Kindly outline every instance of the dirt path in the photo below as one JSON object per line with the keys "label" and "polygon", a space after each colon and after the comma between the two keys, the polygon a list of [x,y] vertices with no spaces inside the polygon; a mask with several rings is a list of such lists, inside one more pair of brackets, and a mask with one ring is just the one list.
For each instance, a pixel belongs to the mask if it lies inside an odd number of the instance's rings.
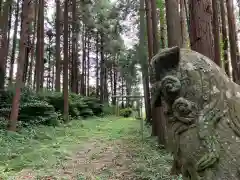
{"label": "dirt path", "polygon": [[[156,144],[156,140],[149,138],[149,133],[145,129],[144,141],[141,136],[139,123],[135,120],[128,120],[124,119],[110,120],[101,120],[97,119],[92,121],[87,121],[82,124],[76,121],[66,127],[61,127],[57,129],[39,129],[39,135],[36,134],[32,137],[41,137],[38,142],[33,141],[31,145],[32,151],[24,150],[23,146],[29,146],[29,140],[20,144],[22,152],[13,159],[6,160],[11,171],[2,179],[11,180],[100,180],[174,180],[169,174],[171,160],[171,156],[163,150],[159,150]],[[16,169],[19,163],[24,166],[20,170]],[[49,140],[44,140],[46,136],[50,137],[57,136]]]}
{"label": "dirt path", "polygon": [[31,170],[27,169],[21,171],[16,178],[17,179],[21,180],[25,179],[34,180],[38,178],[41,179],[63,179],[76,180],[80,179],[93,180],[101,179],[116,180],[130,180],[132,173],[129,169],[128,165],[131,164],[131,160],[129,157],[129,153],[126,151],[127,147],[124,147],[123,141],[119,140],[110,142],[106,142],[99,140],[93,140],[95,141],[88,142],[84,144],[84,148],[80,147],[66,161],[59,165],[55,168],[50,170],[51,174],[45,173],[41,171],[35,172]]}

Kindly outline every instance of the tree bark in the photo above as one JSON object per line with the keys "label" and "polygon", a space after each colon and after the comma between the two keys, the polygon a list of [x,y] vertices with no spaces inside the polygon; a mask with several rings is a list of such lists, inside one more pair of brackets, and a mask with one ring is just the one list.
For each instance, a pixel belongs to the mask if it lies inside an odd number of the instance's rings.
{"label": "tree bark", "polygon": [[223,49],[223,66],[227,75],[230,76],[229,62],[228,55],[228,41],[227,30],[226,15],[225,4],[224,0],[220,0],[221,17],[221,23],[222,33]]}
{"label": "tree bark", "polygon": [[234,11],[233,2],[232,0],[226,0],[227,11],[228,17],[228,27],[229,35],[230,51],[231,59],[232,69],[232,73],[233,81],[237,83],[238,84],[240,83],[238,62],[239,62],[237,54],[238,50],[237,43],[236,26]]}
{"label": "tree bark", "polygon": [[214,43],[214,56],[215,60],[214,58],[215,63],[219,66],[221,66],[220,47],[220,31],[219,26],[220,28],[219,23],[220,23],[219,20],[219,11],[220,13],[219,8],[219,0],[212,0],[213,17],[213,27]]}
{"label": "tree bark", "polygon": [[19,17],[19,4],[20,0],[18,0],[16,5],[15,16],[14,28],[13,37],[12,51],[11,54],[10,66],[9,73],[9,86],[13,85],[12,84],[13,78],[13,68],[15,59],[16,51],[16,46],[17,36],[17,32]]}
{"label": "tree bark", "polygon": [[[35,49],[34,47],[36,36],[37,20],[37,6],[38,4],[36,0],[35,3],[35,12],[34,23],[33,36],[31,44],[31,60],[29,68],[28,79],[28,83],[29,85],[33,85],[34,88],[34,83],[32,83],[32,77],[33,65],[34,61]],[[35,74],[34,75],[35,77]]]}
{"label": "tree bark", "polygon": [[152,22],[152,26],[153,42],[153,55],[156,55],[158,53],[159,47],[159,42],[157,32],[157,20],[156,13],[157,15],[156,8],[156,0],[151,0],[151,12]]}
{"label": "tree bark", "polygon": [[10,35],[11,29],[12,15],[12,9],[13,11],[12,3],[9,8],[9,13],[8,17],[9,15],[8,22],[8,27],[7,40],[7,44],[6,57],[7,60],[9,53],[10,48],[9,50],[10,42]]}
{"label": "tree bark", "polygon": [[17,126],[17,122],[19,110],[19,105],[21,89],[23,84],[22,80],[23,72],[25,57],[25,53],[26,49],[25,45],[27,44],[28,30],[29,19],[28,16],[29,10],[30,0],[24,0],[23,3],[23,10],[22,29],[20,38],[19,57],[17,72],[16,80],[16,84],[15,91],[13,99],[11,112],[9,121],[9,125],[8,130],[12,131],[16,131]]}
{"label": "tree bark", "polygon": [[105,82],[104,80],[105,74],[105,68],[104,53],[103,35],[103,32],[101,32],[100,35],[100,59],[101,57],[100,64],[100,99],[101,103],[103,103],[105,99],[104,94],[105,96],[104,90],[105,84],[104,86]]}
{"label": "tree bark", "polygon": [[165,28],[166,24],[165,19],[165,13],[164,9],[166,8],[163,8],[164,4],[163,6],[164,0],[160,0],[160,1],[162,4],[160,10],[160,45],[161,43],[160,48],[165,48],[166,46],[166,37]]}
{"label": "tree bark", "polygon": [[212,60],[214,61],[214,45],[212,31],[212,5],[210,0],[198,1],[200,0],[189,0],[189,10],[190,18],[189,16],[190,24],[190,39],[191,49],[196,51],[206,56]]}
{"label": "tree bark", "polygon": [[60,47],[60,41],[61,43],[60,38],[61,34],[60,30],[61,32],[60,26],[61,28],[61,14],[60,16],[61,9],[60,4],[60,0],[56,0],[56,23],[55,21],[56,25],[56,65],[55,63],[56,68],[55,83],[55,90],[58,92],[60,92],[60,76],[61,70],[61,66],[60,62],[61,64]]}
{"label": "tree bark", "polygon": [[7,58],[7,53],[8,55],[7,48],[7,36],[8,28],[9,14],[10,8],[12,4],[12,0],[7,0],[9,1],[4,2],[3,7],[3,12],[1,16],[0,15],[1,20],[0,27],[0,32],[2,37],[0,40],[0,55],[1,53],[0,60],[0,90],[3,89],[4,89],[5,79],[6,68]]}
{"label": "tree bark", "polygon": [[187,48],[188,46],[188,40],[189,36],[188,38],[187,23],[186,11],[185,7],[184,0],[180,0],[180,15],[181,29],[181,33],[182,41],[181,39],[182,44],[181,47],[183,48]]}
{"label": "tree bark", "polygon": [[[113,70],[113,95],[116,95],[117,93],[117,68],[116,64],[117,64],[116,60],[117,58],[117,54],[114,59]],[[112,104],[115,105],[116,105],[116,98],[115,96],[112,100]]]}
{"label": "tree bark", "polygon": [[[106,67],[105,60],[104,61],[104,102],[107,103],[108,103],[108,68]],[[107,60],[107,55],[106,58]]]}
{"label": "tree bark", "polygon": [[[159,132],[163,132],[164,134],[164,129],[160,129],[163,127],[165,123],[165,119],[163,117],[162,119],[163,115],[162,109],[160,104],[160,108],[158,108],[160,111],[161,112],[157,113],[157,107],[152,106],[151,112],[152,114],[152,135],[154,136],[158,136],[159,142],[160,144],[164,145],[165,143],[165,141],[160,142],[161,139],[165,139],[165,137],[160,137],[161,133]],[[157,33],[157,27],[156,10],[156,0],[151,0],[151,7],[152,11],[151,16],[152,14],[152,19],[153,37],[153,55],[155,55],[158,53],[159,47],[159,43]],[[151,83],[153,83],[153,79],[150,78]],[[161,116],[158,115],[161,114]]]}
{"label": "tree bark", "polygon": [[78,84],[77,77],[78,72],[77,61],[77,53],[76,49],[77,43],[77,34],[76,29],[77,31],[76,26],[77,21],[76,12],[76,0],[72,0],[72,71],[71,76],[72,74],[71,81],[71,91],[75,93],[77,92],[77,82]]}
{"label": "tree bark", "polygon": [[151,4],[149,0],[145,0],[145,8],[146,14],[147,30],[148,46],[148,56],[149,62],[150,62],[153,56],[153,35],[152,31],[153,31],[152,27],[151,12]]}
{"label": "tree bark", "polygon": [[87,52],[87,96],[91,95],[90,94],[90,35],[88,35],[87,48],[88,49]]}
{"label": "tree bark", "polygon": [[168,47],[178,46],[180,47],[182,46],[181,37],[181,31],[179,31],[181,28],[180,24],[179,7],[178,9],[179,4],[178,0],[165,0],[166,12],[167,29],[168,39]]}
{"label": "tree bark", "polygon": [[36,91],[38,92],[43,88],[43,84],[44,78],[43,80],[44,70],[44,0],[39,0],[38,18],[38,22],[37,37],[37,43],[36,48],[37,54],[35,67],[36,73]]}
{"label": "tree bark", "polygon": [[63,87],[64,105],[64,112],[63,117],[64,115],[64,121],[67,122],[69,121],[69,112],[68,95],[68,59],[69,61],[68,56],[68,23],[68,0],[65,0],[64,5],[64,57],[63,76]]}
{"label": "tree bark", "polygon": [[86,95],[85,92],[85,85],[86,87],[85,76],[86,74],[85,73],[86,65],[85,67],[86,62],[85,64],[86,58],[86,28],[83,28],[82,39],[82,46],[83,44],[82,53],[82,67],[81,82],[81,93],[82,95]]}
{"label": "tree bark", "polygon": [[3,1],[4,0],[0,0],[0,13],[1,15]]}
{"label": "tree bark", "polygon": [[[149,0],[145,0],[145,7],[146,15],[147,29],[148,47],[148,62],[150,63],[153,56],[153,39],[152,28],[151,11],[151,4]],[[146,96],[144,96],[145,106],[146,119],[147,123],[150,123],[151,121],[151,113],[150,98],[149,81],[149,77],[147,76],[144,76],[145,79],[144,80],[145,85],[144,86],[144,92]],[[148,73],[146,74],[148,75]]]}
{"label": "tree bark", "polygon": [[98,48],[99,44],[99,35],[97,31],[96,36],[96,97],[99,97],[99,46]]}
{"label": "tree bark", "polygon": [[[27,75],[29,64],[29,60],[30,46],[30,35],[28,35],[27,46],[26,45],[25,58],[24,68],[23,77],[23,83],[25,84],[27,79]],[[30,32],[30,27],[29,29],[29,34]]]}

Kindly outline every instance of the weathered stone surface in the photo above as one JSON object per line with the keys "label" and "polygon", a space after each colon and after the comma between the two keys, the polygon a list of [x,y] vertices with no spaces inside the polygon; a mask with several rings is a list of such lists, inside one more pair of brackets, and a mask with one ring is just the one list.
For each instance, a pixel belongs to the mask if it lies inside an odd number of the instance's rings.
{"label": "weathered stone surface", "polygon": [[187,49],[180,49],[176,47],[165,49],[155,56],[152,61],[152,67],[156,85],[153,96],[153,105],[156,105],[158,100],[162,98],[166,110],[165,115],[167,119],[168,142],[169,148],[173,153],[175,161],[173,166],[176,172],[181,172],[186,180],[240,180],[240,86],[231,81],[227,76],[224,71],[208,58],[194,51]]}

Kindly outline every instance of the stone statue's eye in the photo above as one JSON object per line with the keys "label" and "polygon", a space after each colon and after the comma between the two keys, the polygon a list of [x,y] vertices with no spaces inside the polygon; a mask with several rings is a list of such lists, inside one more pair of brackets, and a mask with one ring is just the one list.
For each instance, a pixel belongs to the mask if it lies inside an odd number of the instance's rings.
{"label": "stone statue's eye", "polygon": [[191,110],[189,108],[185,107],[182,107],[178,110],[180,110],[180,113],[185,114],[190,114]]}

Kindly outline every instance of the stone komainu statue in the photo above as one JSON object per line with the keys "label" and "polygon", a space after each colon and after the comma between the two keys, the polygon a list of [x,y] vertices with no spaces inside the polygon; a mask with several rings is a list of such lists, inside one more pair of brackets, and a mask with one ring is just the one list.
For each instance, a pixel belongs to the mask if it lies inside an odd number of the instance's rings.
{"label": "stone komainu statue", "polygon": [[181,49],[177,47],[165,49],[158,53],[152,60],[151,64],[155,83],[152,104],[157,106],[159,99],[162,99],[162,104],[167,123],[168,147],[172,151],[174,158],[173,168],[182,174],[185,180],[240,180],[240,86],[231,81],[227,76],[224,71],[217,66],[213,61],[199,53],[188,49]]}

